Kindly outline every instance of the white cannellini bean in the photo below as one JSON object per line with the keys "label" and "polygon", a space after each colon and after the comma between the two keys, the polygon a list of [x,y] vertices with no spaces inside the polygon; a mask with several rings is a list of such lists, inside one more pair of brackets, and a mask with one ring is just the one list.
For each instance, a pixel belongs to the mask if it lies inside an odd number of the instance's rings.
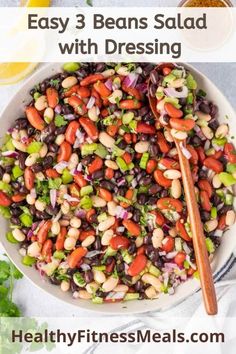
{"label": "white cannellini bean", "polygon": [[48,107],[47,98],[45,95],[41,95],[36,101],[34,105],[35,107],[38,111],[42,111]]}
{"label": "white cannellini bean", "polygon": [[205,223],[205,227],[208,233],[209,232],[213,231],[217,228],[218,224],[218,220],[217,219],[214,219],[210,220],[206,222]]}
{"label": "white cannellini bean", "polygon": [[98,119],[98,113],[97,108],[98,107],[94,106],[88,110],[88,116],[92,121],[96,122]]}
{"label": "white cannellini bean", "polygon": [[20,135],[19,131],[15,130],[14,130],[11,135],[12,135],[12,139],[19,141],[20,139]]}
{"label": "white cannellini bean", "polygon": [[114,90],[112,94],[108,97],[109,102],[113,104],[115,104],[122,99],[123,93],[121,90],[117,89],[115,90]]}
{"label": "white cannellini bean", "polygon": [[93,270],[94,280],[99,283],[101,284],[105,282],[106,280],[105,274],[101,271],[97,270]]}
{"label": "white cannellini bean", "polygon": [[169,231],[169,235],[172,237],[176,237],[177,235],[177,231],[175,227],[171,228]]}
{"label": "white cannellini bean", "polygon": [[60,233],[60,229],[61,227],[59,222],[58,221],[54,221],[52,224],[51,228],[51,232],[55,235],[58,235]]}
{"label": "white cannellini bean", "polygon": [[63,280],[60,285],[60,287],[63,292],[67,292],[68,291],[70,287],[70,283],[68,281],[64,280]]}
{"label": "white cannellini bean", "polygon": [[27,157],[25,161],[25,165],[29,167],[35,164],[40,155],[38,154],[40,153],[33,153],[31,154]]}
{"label": "white cannellini bean", "polygon": [[164,133],[164,135],[167,141],[169,142],[173,142],[174,140],[169,131],[170,130],[165,130]]}
{"label": "white cannellini bean", "polygon": [[178,140],[185,140],[187,137],[188,136],[186,132],[175,130],[177,129],[171,129],[171,135]]}
{"label": "white cannellini bean", "polygon": [[12,232],[13,237],[18,241],[20,242],[24,241],[26,236],[25,235],[20,229],[14,229]]}
{"label": "white cannellini bean", "polygon": [[27,254],[32,257],[36,257],[36,258],[40,256],[40,252],[41,252],[42,245],[36,241],[32,243],[31,243],[28,248],[27,250]]}
{"label": "white cannellini bean", "polygon": [[115,70],[113,69],[108,69],[104,71],[103,70],[102,75],[106,78],[108,78],[114,75],[115,74]]}
{"label": "white cannellini bean", "polygon": [[171,194],[173,198],[178,199],[179,199],[182,193],[182,191],[181,184],[179,179],[175,179],[172,181],[171,188]]}
{"label": "white cannellini bean", "polygon": [[235,217],[236,219],[235,212],[233,210],[229,210],[226,214],[226,219],[225,221],[227,226],[232,226],[235,222]]}
{"label": "white cannellini bean", "polygon": [[86,285],[85,289],[86,289],[88,293],[93,294],[95,290],[96,291],[99,287],[99,284],[94,281]]}
{"label": "white cannellini bean", "polygon": [[99,135],[99,140],[101,144],[108,148],[113,148],[115,144],[115,140],[109,135],[105,132],[101,132]]}
{"label": "white cannellini bean", "polygon": [[42,201],[38,200],[36,200],[35,203],[35,208],[39,211],[44,211],[46,207],[46,203]]}
{"label": "white cannellini bean", "polygon": [[113,201],[111,201],[107,203],[107,206],[109,215],[114,216],[116,216],[116,212],[117,204]]}
{"label": "white cannellini bean", "polygon": [[227,124],[221,124],[217,129],[215,133],[215,137],[218,138],[223,138],[228,134],[229,128]]}
{"label": "white cannellini bean", "polygon": [[169,152],[168,155],[171,157],[173,157],[177,155],[178,153],[176,148],[172,148]]}
{"label": "white cannellini bean", "polygon": [[11,180],[11,178],[10,174],[6,173],[4,173],[2,179],[3,182],[9,184]]}
{"label": "white cannellini bean", "polygon": [[68,162],[68,168],[70,171],[74,169],[75,169],[78,164],[79,160],[78,155],[75,153],[73,153],[70,158]]}
{"label": "white cannellini bean", "polygon": [[67,237],[64,242],[64,247],[66,250],[70,250],[74,249],[77,240],[73,237]]}
{"label": "white cannellini bean", "polygon": [[106,220],[101,222],[101,223],[98,224],[98,229],[99,231],[103,231],[108,230],[113,224],[114,226],[115,221],[115,217],[113,216],[109,216]]}
{"label": "white cannellini bean", "polygon": [[77,228],[71,227],[68,231],[68,236],[75,238],[77,240],[79,236],[80,232]]}
{"label": "white cannellini bean", "polygon": [[115,292],[126,292],[130,289],[129,288],[128,286],[123,284],[120,284],[116,286],[113,290]]}
{"label": "white cannellini bean", "polygon": [[149,273],[145,273],[142,277],[143,282],[144,282],[153,286],[154,287],[156,291],[160,292],[161,288],[161,282],[158,278],[153,275]]}
{"label": "white cannellini bean", "polygon": [[24,144],[14,139],[12,139],[12,143],[16,149],[22,152],[26,152],[27,146]]}
{"label": "white cannellini bean", "polygon": [[87,300],[92,298],[92,294],[90,294],[85,290],[79,290],[78,292],[78,296],[79,298]]}
{"label": "white cannellini bean", "polygon": [[70,221],[70,225],[74,228],[80,228],[81,224],[81,220],[78,218],[74,216]]}
{"label": "white cannellini bean", "polygon": [[82,247],[88,247],[92,244],[93,244],[95,240],[95,236],[91,235],[87,237],[86,238],[82,243],[81,242]]}
{"label": "white cannellini bean", "polygon": [[154,229],[152,237],[152,241],[153,247],[157,249],[158,248],[162,246],[162,241],[164,237],[164,233],[162,229],[160,228],[156,228],[158,229]]}
{"label": "white cannellini bean", "polygon": [[172,169],[168,169],[170,170],[167,170],[163,173],[165,178],[170,179],[172,180],[181,178],[181,172],[178,170]]}
{"label": "white cannellini bean", "polygon": [[211,120],[211,116],[208,114],[204,113],[200,111],[197,111],[196,114],[200,120],[201,119],[207,121],[207,122]]}
{"label": "white cannellini bean", "polygon": [[44,174],[41,172],[39,172],[35,174],[36,178],[41,181],[43,181],[45,178]]}
{"label": "white cannellini bean", "polygon": [[151,287],[148,287],[145,291],[146,296],[150,299],[156,298],[157,297],[157,293],[154,287],[153,286],[149,286]]}
{"label": "white cannellini bean", "polygon": [[71,87],[77,84],[78,81],[76,77],[72,76],[70,76],[66,78],[62,81],[62,84],[61,82],[62,87],[66,89]]}
{"label": "white cannellini bean", "polygon": [[213,176],[212,183],[214,188],[216,189],[220,188],[222,183],[221,182],[218,174],[216,174]]}
{"label": "white cannellini bean", "polygon": [[27,194],[26,199],[27,203],[30,205],[34,205],[36,200],[34,197],[33,198],[31,194]]}
{"label": "white cannellini bean", "polygon": [[170,87],[176,88],[180,88],[180,87],[184,86],[185,80],[186,79],[181,78],[179,79],[177,79],[172,81],[167,85]]}
{"label": "white cannellini bean", "polygon": [[66,201],[64,201],[61,207],[61,210],[64,215],[68,214],[70,210],[70,204]]}
{"label": "white cannellini bean", "polygon": [[60,146],[64,141],[65,139],[65,135],[64,134],[60,134],[56,137],[55,142],[56,144]]}
{"label": "white cannellini bean", "polygon": [[102,207],[106,206],[107,202],[103,199],[97,196],[92,196],[91,198],[93,206],[96,207]]}
{"label": "white cannellini bean", "polygon": [[114,170],[117,170],[118,168],[118,166],[115,161],[109,160],[105,160],[105,166]]}
{"label": "white cannellini bean", "polygon": [[150,144],[148,141],[141,141],[137,143],[136,142],[134,149],[135,147],[135,151],[139,153],[144,153],[148,151]]}
{"label": "white cannellini bean", "polygon": [[137,248],[138,248],[143,245],[143,237],[142,236],[138,236],[135,240],[135,244]]}
{"label": "white cannellini bean", "polygon": [[68,226],[69,224],[69,220],[65,220],[63,219],[59,221],[61,227],[62,226]]}
{"label": "white cannellini bean", "polygon": [[108,277],[106,281],[103,283],[102,287],[105,292],[107,292],[111,291],[118,285],[119,279],[118,277],[111,276],[109,277]]}
{"label": "white cannellini bean", "polygon": [[209,140],[211,140],[214,136],[214,134],[211,128],[207,126],[206,127],[202,127],[201,129],[205,137]]}
{"label": "white cannellini bean", "polygon": [[114,234],[113,230],[109,229],[111,230],[106,230],[103,234],[101,240],[101,244],[104,246],[108,246],[110,244],[110,240],[111,240]]}
{"label": "white cannellini bean", "polygon": [[43,158],[47,155],[48,149],[47,144],[44,143],[41,148],[39,152],[39,156],[42,158]]}
{"label": "white cannellini bean", "polygon": [[27,254],[26,249],[24,248],[20,248],[19,250],[19,254],[23,257]]}
{"label": "white cannellini bean", "polygon": [[124,76],[128,76],[130,72],[128,68],[129,67],[123,66],[122,66],[118,68],[117,73],[120,75]]}
{"label": "white cannellini bean", "polygon": [[51,107],[47,107],[44,112],[44,118],[48,118],[50,122],[54,117],[54,111]]}

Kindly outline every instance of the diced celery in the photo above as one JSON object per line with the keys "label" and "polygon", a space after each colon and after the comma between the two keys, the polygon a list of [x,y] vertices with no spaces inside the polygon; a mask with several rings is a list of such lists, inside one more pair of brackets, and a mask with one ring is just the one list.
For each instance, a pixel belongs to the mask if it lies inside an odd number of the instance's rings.
{"label": "diced celery", "polygon": [[65,255],[63,251],[55,251],[53,254],[53,258],[63,260],[61,259],[65,259]]}
{"label": "diced celery", "polygon": [[125,177],[127,182],[130,183],[134,178],[134,176],[130,175],[128,175]]}
{"label": "diced celery", "polygon": [[131,132],[135,133],[136,131],[137,125],[137,121],[136,120],[132,120],[129,124],[129,128],[131,129]]}
{"label": "diced celery", "polygon": [[214,253],[215,251],[215,246],[213,242],[210,238],[206,238],[206,243],[207,251],[210,253]]}
{"label": "diced celery", "polygon": [[22,259],[22,264],[27,266],[31,266],[36,263],[36,258],[32,257],[28,256],[30,255],[25,255]]}
{"label": "diced celery", "polygon": [[198,119],[196,122],[197,125],[201,127],[207,127],[208,126],[208,122],[206,120],[202,119]]}
{"label": "diced celery", "polygon": [[18,165],[15,165],[12,170],[12,172],[14,179],[16,179],[24,174],[24,171],[22,170],[21,169]]}
{"label": "diced celery", "polygon": [[7,219],[11,218],[10,208],[8,207],[0,206],[0,213],[3,217]]}
{"label": "diced celery", "polygon": [[129,170],[129,168],[125,161],[120,157],[117,157],[116,162],[121,171],[125,171]]}
{"label": "diced celery", "polygon": [[49,189],[59,189],[60,186],[62,182],[62,179],[58,177],[59,178],[49,179],[48,181],[48,185]]}
{"label": "diced celery", "polygon": [[209,148],[211,149],[207,149],[205,152],[207,156],[211,156],[215,154],[215,149],[213,148]]}
{"label": "diced celery", "polygon": [[116,199],[127,204],[131,204],[132,202],[132,201],[124,197],[120,196],[116,196]]}
{"label": "diced celery", "polygon": [[22,226],[29,227],[32,225],[33,221],[33,219],[31,215],[23,213],[24,214],[21,214],[19,218],[21,222],[24,225]]}
{"label": "diced celery", "polygon": [[158,277],[162,274],[161,273],[160,270],[156,267],[152,265],[151,265],[149,269],[149,273],[150,273],[155,276]]}
{"label": "diced celery", "polygon": [[181,79],[183,75],[183,71],[178,69],[173,69],[171,72],[175,77],[179,79],[180,77]]}
{"label": "diced celery", "polygon": [[180,252],[181,250],[182,252],[182,241],[180,237],[176,237],[175,240],[175,247],[176,251]]}
{"label": "diced celery", "polygon": [[112,153],[112,155],[118,157],[122,156],[125,152],[125,151],[121,149],[117,146],[114,146]]}
{"label": "diced celery", "polygon": [[114,122],[114,118],[115,120],[114,115],[109,115],[111,116],[108,116],[102,120],[103,124],[103,125],[108,126],[113,124]]}
{"label": "diced celery", "polygon": [[220,146],[224,146],[227,142],[227,140],[224,136],[224,138],[213,138],[212,140],[212,144]]}
{"label": "diced celery", "polygon": [[65,63],[63,66],[63,70],[67,71],[68,72],[74,72],[78,70],[79,70],[80,66],[80,64],[76,62],[67,62],[69,63]]}
{"label": "diced celery", "polygon": [[33,96],[34,100],[36,101],[41,95],[41,93],[37,92],[35,92]]}
{"label": "diced celery", "polygon": [[108,246],[106,250],[106,252],[104,256],[106,258],[110,256],[112,256],[116,255],[117,251],[113,249],[109,246]]}
{"label": "diced celery", "polygon": [[84,209],[88,210],[92,208],[92,201],[89,196],[85,195],[81,200],[79,206]]}
{"label": "diced celery", "polygon": [[235,184],[236,183],[236,179],[230,174],[226,172],[222,172],[218,174],[220,180],[224,185],[225,186],[227,187]]}
{"label": "diced celery", "polygon": [[11,137],[4,145],[2,149],[2,151],[15,151],[15,147],[12,142],[12,141]]}
{"label": "diced celery", "polygon": [[93,270],[104,271],[106,270],[106,266],[104,265],[100,265],[102,266],[93,266],[92,268]]}
{"label": "diced celery", "polygon": [[191,74],[188,74],[187,78],[186,79],[186,86],[189,88],[187,89],[196,90],[197,88],[197,83],[194,78]]}
{"label": "diced celery", "polygon": [[105,158],[108,154],[108,152],[106,148],[101,144],[97,144],[97,147],[95,151],[94,152],[96,155],[102,158]]}
{"label": "diced celery", "polygon": [[149,154],[150,153],[147,152],[143,153],[139,164],[140,168],[145,169],[146,169],[147,164],[149,159]]}
{"label": "diced celery", "polygon": [[14,237],[12,233],[13,232],[7,232],[6,235],[6,240],[7,238],[8,242],[13,243],[16,244],[14,243],[18,243],[18,242]]}
{"label": "diced celery", "polygon": [[141,186],[138,188],[138,192],[139,194],[142,193],[147,193],[147,192],[149,188],[149,186]]}
{"label": "diced celery", "polygon": [[137,293],[127,293],[124,298],[125,301],[135,300],[139,299],[139,294]]}
{"label": "diced celery", "polygon": [[81,147],[81,152],[82,156],[84,156],[92,154],[96,151],[98,146],[97,145],[96,143],[90,143],[92,144],[85,143],[87,144],[83,144]]}
{"label": "diced celery", "polygon": [[159,101],[160,100],[164,97],[164,92],[162,91],[158,91],[157,89],[156,93],[156,97]]}
{"label": "diced celery", "polygon": [[93,191],[93,187],[90,185],[82,187],[80,191],[80,195],[83,196],[91,194]]}
{"label": "diced celery", "polygon": [[73,181],[73,177],[70,172],[66,169],[64,169],[62,175],[62,180],[63,184],[68,184],[72,182]]}
{"label": "diced celery", "polygon": [[228,205],[232,205],[233,204],[233,200],[234,198],[232,194],[226,194],[225,197],[225,204]]}
{"label": "diced celery", "polygon": [[190,265],[188,261],[185,260],[183,266],[184,264],[184,268],[188,270],[189,268],[190,270]]}
{"label": "diced celery", "polygon": [[133,258],[128,252],[127,250],[121,250],[121,254],[125,263],[130,264],[132,262]]}
{"label": "diced celery", "polygon": [[103,298],[97,296],[93,298],[92,297],[92,302],[95,304],[102,304],[103,302]]}
{"label": "diced celery", "polygon": [[191,93],[189,93],[187,97],[187,104],[192,104],[193,102],[193,94]]}
{"label": "diced celery", "polygon": [[105,212],[99,215],[98,216],[97,218],[99,223],[105,221],[107,219],[107,215]]}
{"label": "diced celery", "polygon": [[163,81],[166,83],[170,83],[174,81],[175,79],[176,81],[176,76],[172,73],[169,74],[165,76]]}
{"label": "diced celery", "polygon": [[223,189],[218,189],[217,188],[216,193],[220,198],[224,198],[224,193]]}
{"label": "diced celery", "polygon": [[42,147],[43,143],[42,142],[34,141],[30,143],[27,147],[26,151],[30,154],[34,153],[38,153]]}
{"label": "diced celery", "polygon": [[12,191],[11,185],[5,182],[1,181],[0,182],[0,190],[1,190],[7,193],[11,193]]}
{"label": "diced celery", "polygon": [[227,172],[232,174],[232,173],[236,172],[236,164],[234,164],[228,163],[226,169]]}
{"label": "diced celery", "polygon": [[217,217],[217,208],[216,207],[212,207],[211,210],[211,217],[212,219],[216,219]]}
{"label": "diced celery", "polygon": [[195,271],[193,275],[194,278],[198,280],[200,280],[199,272],[197,271]]}
{"label": "diced celery", "polygon": [[132,121],[134,117],[134,113],[132,112],[127,112],[129,113],[125,113],[122,117],[122,120],[123,124],[127,125]]}

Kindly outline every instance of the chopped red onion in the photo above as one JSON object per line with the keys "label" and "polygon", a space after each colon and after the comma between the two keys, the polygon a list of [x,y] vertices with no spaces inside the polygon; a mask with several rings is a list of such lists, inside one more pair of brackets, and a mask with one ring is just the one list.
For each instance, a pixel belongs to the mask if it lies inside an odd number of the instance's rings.
{"label": "chopped red onion", "polygon": [[138,183],[136,179],[134,178],[131,183],[132,188],[135,188],[136,187]]}
{"label": "chopped red onion", "polygon": [[182,274],[180,278],[181,278],[182,281],[186,281],[187,280],[187,276],[186,273],[184,274]]}
{"label": "chopped red onion", "polygon": [[7,133],[11,133],[10,134],[14,131],[14,128],[9,128],[7,131]]}
{"label": "chopped red onion", "polygon": [[65,117],[64,118],[67,120],[74,120],[76,118],[74,114],[67,114],[63,116]]}
{"label": "chopped red onion", "polygon": [[182,89],[182,91],[178,91],[174,88],[170,87],[164,89],[164,93],[169,97],[180,98],[186,98],[188,95],[188,88],[185,86],[183,86]]}
{"label": "chopped red onion", "polygon": [[126,179],[123,177],[122,177],[118,179],[117,182],[117,186],[119,187],[125,184],[126,183]]}
{"label": "chopped red onion", "polygon": [[81,145],[78,138],[75,140],[75,142],[73,146],[74,149],[80,148],[78,147]]}
{"label": "chopped red onion", "polygon": [[201,128],[196,124],[194,127],[194,129],[197,134],[197,135],[201,140],[205,141],[206,139],[205,135],[203,134]]}
{"label": "chopped red onion", "polygon": [[79,218],[84,219],[86,216],[86,211],[82,209],[77,209],[75,212],[75,216]]}
{"label": "chopped red onion", "polygon": [[39,225],[39,222],[34,222],[31,227],[32,231],[35,231]]}
{"label": "chopped red onion", "polygon": [[178,269],[178,267],[176,263],[164,263],[164,268],[170,271],[170,270],[177,269]]}
{"label": "chopped red onion", "polygon": [[28,142],[28,137],[24,136],[21,138],[21,142],[24,143],[24,144]]}
{"label": "chopped red onion", "polygon": [[53,208],[55,208],[56,203],[57,199],[57,190],[55,189],[51,189],[50,192],[50,202]]}
{"label": "chopped red onion", "polygon": [[30,229],[27,234],[27,239],[29,240],[33,235],[34,237],[34,234],[32,230],[33,229]]}
{"label": "chopped red onion", "polygon": [[162,229],[164,233],[168,233],[168,232],[171,228],[169,225],[165,224],[162,226]]}
{"label": "chopped red onion", "polygon": [[53,167],[55,169],[57,169],[55,170],[59,173],[68,166],[68,162],[64,161],[62,161],[60,162]]}
{"label": "chopped red onion", "polygon": [[222,237],[223,233],[223,230],[217,229],[214,231],[214,236],[217,237]]}
{"label": "chopped red onion", "polygon": [[90,175],[86,175],[85,173],[84,178],[84,179],[90,182],[92,181],[92,176]]}
{"label": "chopped red onion", "polygon": [[191,267],[192,268],[195,270],[197,269],[195,264],[191,262],[193,261],[190,260],[190,256],[188,255],[186,255],[186,259],[187,261]]}
{"label": "chopped red onion", "polygon": [[62,109],[61,105],[57,104],[59,105],[56,105],[55,109],[54,107],[54,110],[56,114],[60,114]]}
{"label": "chopped red onion", "polygon": [[18,152],[9,150],[10,151],[5,151],[1,153],[3,155],[1,156],[13,158],[17,158],[19,154]]}
{"label": "chopped red onion", "polygon": [[57,215],[53,218],[53,221],[56,222],[61,218],[62,214],[62,213],[60,210]]}
{"label": "chopped red onion", "polygon": [[125,292],[112,292],[108,293],[108,294],[105,299],[108,300],[122,300],[124,298],[125,294]]}
{"label": "chopped red onion", "polygon": [[95,102],[95,97],[91,96],[86,106],[87,109],[90,109],[94,106]]}
{"label": "chopped red onion", "polygon": [[173,295],[175,292],[174,288],[172,287],[168,289],[168,293],[169,295]]}
{"label": "chopped red onion", "polygon": [[165,256],[166,254],[166,252],[164,251],[162,251],[160,252],[159,253],[160,256]]}
{"label": "chopped red onion", "polygon": [[139,83],[141,84],[137,84],[136,87],[141,93],[146,93],[148,91],[148,87],[146,83]]}
{"label": "chopped red onion", "polygon": [[189,159],[193,156],[192,155],[189,151],[183,144],[183,142],[180,142],[180,147],[183,154],[187,159]]}
{"label": "chopped red onion", "polygon": [[83,167],[82,163],[79,163],[77,167],[77,171],[81,172]]}
{"label": "chopped red onion", "polygon": [[125,231],[125,227],[121,226],[116,229],[117,231],[117,232],[121,233]]}
{"label": "chopped red onion", "polygon": [[78,202],[81,201],[77,198],[73,197],[68,194],[64,194],[63,198],[69,202]]}
{"label": "chopped red onion", "polygon": [[174,252],[169,252],[166,256],[167,259],[172,259],[176,256],[178,252],[176,251],[172,251]]}
{"label": "chopped red onion", "polygon": [[142,74],[143,70],[141,66],[137,67],[135,71],[137,75],[138,74]]}
{"label": "chopped red onion", "polygon": [[191,252],[191,251],[186,242],[184,242],[183,245],[183,250],[184,250],[186,254],[190,254]]}
{"label": "chopped red onion", "polygon": [[117,217],[121,219],[127,219],[128,217],[128,213],[125,209],[120,206],[118,206],[117,205],[116,210],[115,212]]}
{"label": "chopped red onion", "polygon": [[105,85],[111,92],[112,88],[112,84],[113,84],[111,79],[109,77],[109,79],[105,81]]}
{"label": "chopped red onion", "polygon": [[136,85],[138,80],[139,75],[134,73],[130,73],[130,74],[126,76],[123,82],[124,85],[128,87],[133,87],[133,89]]}
{"label": "chopped red onion", "polygon": [[91,269],[91,268],[88,264],[84,263],[80,265],[80,267],[83,271],[87,271]]}
{"label": "chopped red onion", "polygon": [[85,258],[91,258],[95,256],[103,253],[103,251],[96,250],[92,250],[94,251],[91,251],[87,253]]}

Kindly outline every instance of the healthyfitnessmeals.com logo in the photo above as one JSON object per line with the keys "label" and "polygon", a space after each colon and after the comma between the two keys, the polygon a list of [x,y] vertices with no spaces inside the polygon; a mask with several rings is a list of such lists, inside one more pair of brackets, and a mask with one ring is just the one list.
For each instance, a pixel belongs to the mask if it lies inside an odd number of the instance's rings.
{"label": "healthyfitnessmeals.com logo", "polygon": [[63,343],[68,346],[72,346],[77,343],[151,343],[221,343],[225,343],[225,335],[221,332],[200,332],[202,333],[193,332],[187,335],[174,329],[168,332],[159,332],[148,329],[146,330],[138,330],[131,332],[109,332],[111,333],[86,330],[78,330],[74,332],[64,332],[59,329],[51,330],[46,329],[41,332],[25,332],[19,329],[11,331],[11,343]]}

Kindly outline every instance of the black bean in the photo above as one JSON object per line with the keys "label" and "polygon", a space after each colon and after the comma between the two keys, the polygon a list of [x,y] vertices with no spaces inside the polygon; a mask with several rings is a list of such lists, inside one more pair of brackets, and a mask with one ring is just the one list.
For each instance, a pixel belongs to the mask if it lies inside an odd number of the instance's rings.
{"label": "black bean", "polygon": [[145,171],[140,171],[137,175],[136,180],[139,182],[142,178],[143,177],[147,174],[146,173]]}
{"label": "black bean", "polygon": [[53,157],[49,155],[50,156],[47,156],[44,158],[42,164],[43,162],[43,167],[46,169],[51,167],[53,162]]}
{"label": "black bean", "polygon": [[208,221],[209,219],[210,221],[211,216],[209,212],[205,211],[201,211],[201,220],[204,222]]}
{"label": "black bean", "polygon": [[137,202],[141,205],[143,205],[147,202],[148,198],[146,194],[143,193],[139,193],[141,194],[138,194],[137,198]]}
{"label": "black bean", "polygon": [[4,168],[3,170],[2,166],[0,166],[0,178],[1,180],[4,174]]}
{"label": "black bean", "polygon": [[200,138],[196,135],[195,134],[191,140],[193,145],[196,146],[200,146],[202,142]]}
{"label": "black bean", "polygon": [[25,169],[25,161],[27,157],[27,154],[23,152],[19,152],[18,159],[19,163],[19,167],[23,170]]}
{"label": "black bean", "polygon": [[116,269],[118,273],[120,273],[124,272],[125,267],[123,262],[119,263],[116,264]]}
{"label": "black bean", "polygon": [[21,215],[22,214],[22,210],[18,208],[10,208],[11,214],[12,216],[17,217]]}
{"label": "black bean", "polygon": [[117,179],[121,177],[122,177],[122,173],[119,171],[115,171],[114,176],[115,179]]}
{"label": "black bean", "polygon": [[18,217],[12,216],[10,219],[11,223],[15,225],[21,225],[21,223]]}
{"label": "black bean", "polygon": [[61,113],[65,115],[68,114],[73,114],[74,112],[73,113],[73,108],[71,106],[67,105],[62,105],[61,108]]}
{"label": "black bean", "polygon": [[49,279],[51,284],[56,285],[60,285],[61,281],[59,280],[54,276],[50,276]]}
{"label": "black bean", "polygon": [[79,287],[75,284],[73,280],[71,282],[71,289],[72,293],[76,291],[78,291]]}
{"label": "black bean", "polygon": [[99,63],[98,62],[95,66],[96,73],[97,72],[101,72],[105,71],[106,67],[106,64],[103,62]]}
{"label": "black bean", "polygon": [[139,116],[143,117],[144,116],[149,112],[149,107],[148,106],[144,106],[137,112],[139,112]]}
{"label": "black bean", "polygon": [[24,201],[20,201],[22,202],[14,202],[11,204],[11,208],[15,209],[18,208],[19,208],[19,207],[24,205]]}
{"label": "black bean", "polygon": [[127,250],[130,255],[131,253],[131,255],[135,253],[137,249],[137,248],[134,242],[132,242],[128,248],[128,250]]}
{"label": "black bean", "polygon": [[35,133],[35,129],[31,126],[30,125],[27,129],[27,133],[29,137],[33,135]]}
{"label": "black bean", "polygon": [[98,221],[97,216],[98,215],[95,214],[91,215],[90,220],[91,223],[97,223]]}
{"label": "black bean", "polygon": [[163,116],[163,122],[167,124],[169,124],[170,118],[170,116],[166,114]]}
{"label": "black bean", "polygon": [[[52,143],[54,143],[56,136],[52,134],[48,135],[42,140],[48,145]],[[60,134],[55,134],[58,135]]]}
{"label": "black bean", "polygon": [[117,194],[120,196],[124,197],[125,196],[126,192],[127,189],[124,187],[119,187]]}
{"label": "black bean", "polygon": [[85,220],[83,220],[81,226],[82,229],[85,230],[90,229],[90,227],[89,223]]}
{"label": "black bean", "polygon": [[161,187],[161,186],[157,184],[152,184],[154,185],[151,185],[148,191],[148,192],[150,195],[154,195],[160,192],[162,188]]}
{"label": "black bean", "polygon": [[108,256],[105,263],[107,264],[105,265],[109,265],[113,262],[114,258],[112,256]]}
{"label": "black bean", "polygon": [[219,123],[216,119],[212,119],[208,124],[208,125],[211,129],[215,130],[219,127]]}
{"label": "black bean", "polygon": [[153,70],[154,66],[153,64],[146,64],[143,69],[142,74],[145,78],[148,76],[149,76],[150,72]]}
{"label": "black bean", "polygon": [[29,122],[28,121],[26,118],[19,118],[15,121],[14,126],[15,128],[19,130],[26,129],[28,125]]}
{"label": "black bean", "polygon": [[220,202],[222,202],[220,197],[215,193],[213,197],[213,204],[216,206],[220,204],[222,203]]}
{"label": "black bean", "polygon": [[44,133],[45,135],[54,133],[56,129],[56,126],[54,122],[52,122],[48,125],[47,126],[43,131],[43,135]]}
{"label": "black bean", "polygon": [[19,190],[21,186],[21,184],[20,183],[15,181],[16,182],[12,182],[11,184],[13,188],[15,191],[19,191]]}
{"label": "black bean", "polygon": [[161,193],[161,198],[164,198],[168,196],[168,191],[167,190],[163,190]]}
{"label": "black bean", "polygon": [[103,178],[104,176],[104,171],[102,170],[97,170],[99,171],[95,171],[92,175],[92,177],[91,175],[92,179],[96,179],[99,180]]}
{"label": "black bean", "polygon": [[212,104],[210,104],[211,110],[210,114],[212,118],[215,118],[218,112],[218,107],[214,104],[210,103]]}
{"label": "black bean", "polygon": [[37,173],[43,171],[43,165],[42,164],[38,162],[39,163],[35,163],[35,164],[31,166],[31,170],[35,173]]}
{"label": "black bean", "polygon": [[182,106],[186,105],[187,101],[187,99],[185,98],[180,98],[179,100],[179,104]]}
{"label": "black bean", "polygon": [[97,236],[94,243],[94,249],[97,250],[101,250],[102,245],[101,244],[101,238],[98,236]]}
{"label": "black bean", "polygon": [[93,272],[90,270],[86,271],[85,271],[84,275],[84,279],[86,283],[88,283],[92,282],[94,278],[93,276]]}
{"label": "black bean", "polygon": [[159,150],[157,144],[150,144],[149,148],[150,156],[152,157],[156,157],[158,153]]}
{"label": "black bean", "polygon": [[201,112],[208,114],[212,111],[211,110],[208,104],[207,104],[203,102],[203,103],[200,104],[199,108]]}
{"label": "black bean", "polygon": [[116,145],[121,149],[125,149],[127,145],[127,143],[123,140],[122,140]]}
{"label": "black bean", "polygon": [[88,73],[86,72],[88,71],[83,68],[80,69],[75,72],[78,78],[82,79],[82,78],[86,77]]}
{"label": "black bean", "polygon": [[98,297],[105,298],[107,296],[107,292],[103,292],[103,291],[98,289],[96,292],[96,296]]}
{"label": "black bean", "polygon": [[56,128],[55,133],[56,136],[62,134],[64,134],[67,128],[67,126],[64,126]]}
{"label": "black bean", "polygon": [[29,207],[30,213],[30,214],[34,216],[36,213],[36,209],[34,205],[32,205]]}
{"label": "black bean", "polygon": [[91,263],[91,266],[99,266],[101,263],[100,259],[97,257],[92,257],[94,258],[90,259],[91,261],[90,265]]}
{"label": "black bean", "polygon": [[149,185],[151,183],[152,179],[152,177],[150,176],[145,176],[147,177],[142,177],[139,182],[140,185],[145,186]]}
{"label": "black bean", "polygon": [[144,285],[142,281],[140,280],[138,280],[135,284],[135,288],[136,292],[140,292],[143,288],[143,284]]}
{"label": "black bean", "polygon": [[36,214],[35,212],[37,218],[40,220],[49,219],[51,218],[51,216],[45,212],[44,211],[40,211],[36,210]]}
{"label": "black bean", "polygon": [[224,206],[220,209],[218,213],[221,215],[225,214],[229,211],[232,210],[232,206],[228,206],[226,205]]}
{"label": "black bean", "polygon": [[150,74],[150,79],[153,84],[158,84],[159,78],[158,72],[156,70],[152,70]]}
{"label": "black bean", "polygon": [[207,171],[202,169],[201,169],[198,173],[199,178],[207,178]]}
{"label": "black bean", "polygon": [[156,96],[157,86],[158,85],[152,84],[151,84],[149,88],[149,92],[151,97],[155,97]]}
{"label": "black bean", "polygon": [[150,235],[146,235],[143,240],[144,244],[147,245],[151,245],[152,243],[152,236]]}
{"label": "black bean", "polygon": [[92,156],[88,156],[84,157],[81,161],[82,165],[86,165],[85,166],[89,165],[92,161],[93,160]]}
{"label": "black bean", "polygon": [[22,227],[21,230],[25,235],[27,235],[30,229],[28,226],[28,228],[26,227]]}
{"label": "black bean", "polygon": [[27,194],[28,193],[28,189],[24,186],[21,186],[19,190],[20,193]]}
{"label": "black bean", "polygon": [[141,216],[141,211],[139,209],[135,209],[134,213],[133,214],[133,219],[137,224],[140,220]]}
{"label": "black bean", "polygon": [[145,141],[149,140],[149,136],[146,134],[140,134],[139,140],[144,141]]}
{"label": "black bean", "polygon": [[49,206],[47,206],[45,210],[46,212],[47,213],[52,216],[56,215],[59,211],[60,210],[56,207],[53,208],[50,204]]}
{"label": "black bean", "polygon": [[6,165],[5,168],[5,172],[7,173],[11,173],[12,171],[13,166],[11,165]]}

